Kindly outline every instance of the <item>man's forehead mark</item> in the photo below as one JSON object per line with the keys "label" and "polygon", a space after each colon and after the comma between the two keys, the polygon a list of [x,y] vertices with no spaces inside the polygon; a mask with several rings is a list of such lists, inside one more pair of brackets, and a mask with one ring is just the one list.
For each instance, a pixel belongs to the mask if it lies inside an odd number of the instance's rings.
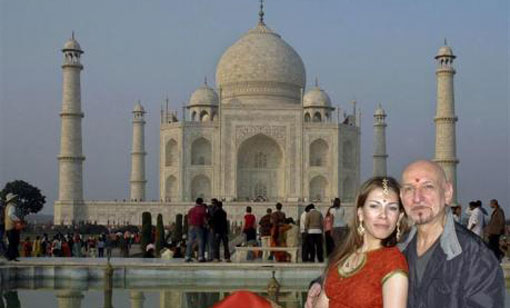
{"label": "man's forehead mark", "polygon": [[415,178],[415,182],[419,182],[421,180],[419,178]]}

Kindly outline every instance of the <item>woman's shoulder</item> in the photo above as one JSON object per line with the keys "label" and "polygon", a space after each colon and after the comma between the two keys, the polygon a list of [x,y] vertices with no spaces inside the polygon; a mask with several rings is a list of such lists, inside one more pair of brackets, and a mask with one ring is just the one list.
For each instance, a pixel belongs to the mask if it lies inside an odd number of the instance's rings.
{"label": "woman's shoulder", "polygon": [[407,269],[407,262],[405,257],[403,253],[395,246],[391,247],[386,247],[382,248],[377,252],[379,252],[378,259],[380,262],[384,262],[391,266],[403,266]]}

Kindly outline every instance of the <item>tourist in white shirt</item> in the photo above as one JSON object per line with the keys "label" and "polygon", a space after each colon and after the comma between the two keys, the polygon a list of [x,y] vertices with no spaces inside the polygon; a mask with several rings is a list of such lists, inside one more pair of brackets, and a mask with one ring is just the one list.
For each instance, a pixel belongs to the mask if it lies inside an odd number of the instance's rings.
{"label": "tourist in white shirt", "polygon": [[307,236],[305,224],[306,217],[308,213],[310,210],[310,205],[306,206],[303,212],[300,216],[299,223],[300,227],[301,239],[301,254],[302,262],[308,262],[310,258],[308,241]]}
{"label": "tourist in white shirt", "polygon": [[482,238],[483,234],[484,216],[480,208],[480,204],[476,202],[473,201],[469,203],[470,211],[470,216],[468,222],[468,229]]}
{"label": "tourist in white shirt", "polygon": [[335,245],[340,245],[346,237],[348,230],[348,226],[345,220],[345,209],[341,206],[341,202],[340,198],[335,198],[332,206],[331,213],[334,217],[333,224],[333,237]]}

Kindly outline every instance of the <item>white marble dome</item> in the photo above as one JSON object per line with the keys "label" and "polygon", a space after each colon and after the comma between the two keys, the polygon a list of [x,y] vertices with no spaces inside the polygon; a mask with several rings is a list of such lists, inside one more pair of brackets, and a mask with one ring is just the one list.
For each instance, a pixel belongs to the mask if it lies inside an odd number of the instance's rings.
{"label": "white marble dome", "polygon": [[331,107],[331,101],[329,97],[325,91],[316,85],[315,87],[308,91],[306,93],[303,98],[303,106],[306,107]]}
{"label": "white marble dome", "polygon": [[135,106],[133,110],[133,112],[141,112],[145,113],[145,111],[143,107],[140,103],[139,101]]}
{"label": "white marble dome", "polygon": [[216,91],[210,87],[206,83],[200,87],[193,92],[190,98],[188,106],[195,106],[214,105],[218,105],[219,100]]}
{"label": "white marble dome", "polygon": [[386,114],[381,104],[379,104],[376,109],[374,115],[377,116],[386,116]]}
{"label": "white marble dome", "polygon": [[69,39],[64,45],[63,50],[72,50],[81,51],[81,47],[77,41],[73,38]]}
{"label": "white marble dome", "polygon": [[295,50],[278,35],[261,22],[254,28],[250,30],[235,43],[227,49],[220,59],[216,70],[216,85],[222,89],[222,98],[241,96],[259,95],[278,96],[284,96],[299,100],[300,89],[305,87],[306,81],[306,74],[304,65],[302,60]]}
{"label": "white marble dome", "polygon": [[444,45],[439,48],[436,58],[441,57],[451,57],[455,58],[455,57],[452,50],[450,46]]}

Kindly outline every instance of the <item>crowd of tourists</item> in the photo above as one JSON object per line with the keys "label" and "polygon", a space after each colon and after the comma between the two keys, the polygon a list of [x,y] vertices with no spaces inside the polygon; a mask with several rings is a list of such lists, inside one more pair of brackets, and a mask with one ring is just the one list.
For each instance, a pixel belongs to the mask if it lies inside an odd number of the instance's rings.
{"label": "crowd of tourists", "polygon": [[[129,231],[121,232],[105,232],[98,234],[90,234],[86,235],[79,232],[67,232],[63,233],[58,231],[51,236],[46,233],[40,235],[36,234],[31,236],[27,235],[20,241],[21,231],[25,228],[25,224],[16,210],[17,195],[8,192],[5,199],[3,208],[0,209],[0,254],[4,256],[8,261],[18,261],[18,257],[111,257],[113,248],[119,248],[119,256],[124,257],[128,257],[130,248],[134,244],[139,242],[140,238],[139,233],[133,233]],[[4,233],[6,236],[6,242],[4,238]]]}
{"label": "crowd of tourists", "polygon": [[27,236],[20,244],[20,257],[111,257],[113,248],[118,248],[120,252],[120,257],[128,257],[130,248],[133,244],[139,242],[139,235],[130,232],[120,233],[114,233],[94,235],[90,235],[86,236],[79,233],[69,233],[63,234],[59,232],[50,238],[46,232],[41,236],[35,236],[34,240]]}
{"label": "crowd of tourists", "polygon": [[[297,226],[294,218],[286,216],[281,203],[276,203],[275,208],[266,208],[266,214],[257,219],[251,206],[247,206],[240,228],[242,235],[241,241],[232,240],[238,246],[284,247],[296,248],[300,247],[302,262],[324,262],[324,237],[326,241],[326,256],[332,252],[336,243],[340,243],[345,237],[348,231],[345,219],[345,211],[341,204],[341,200],[337,197],[324,215],[316,207],[313,203],[306,206],[305,210],[299,217]],[[223,208],[222,202],[215,199],[211,199],[211,205],[206,205],[202,198],[197,198],[195,205],[187,212],[188,228],[186,256],[186,261],[191,262],[194,256],[197,262],[220,261],[220,247],[223,243],[224,260],[230,263],[230,254],[228,237],[229,233],[227,214]],[[279,262],[290,262],[291,255],[284,251],[272,251],[263,248],[261,253],[254,251],[248,254],[249,260],[259,257],[263,260],[273,260]]]}

